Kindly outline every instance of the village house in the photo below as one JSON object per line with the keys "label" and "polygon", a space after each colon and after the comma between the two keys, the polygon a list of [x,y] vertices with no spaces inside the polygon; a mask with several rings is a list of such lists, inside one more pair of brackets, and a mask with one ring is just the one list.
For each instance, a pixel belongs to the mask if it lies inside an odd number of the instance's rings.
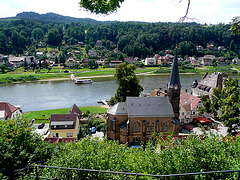
{"label": "village house", "polygon": [[201,98],[199,97],[194,96],[190,94],[185,91],[181,91],[180,98],[180,106],[179,119],[181,123],[185,123],[184,124],[193,122],[193,118],[196,118],[200,117],[198,113],[199,113],[198,108],[198,107],[203,105],[201,101]]}
{"label": "village house", "polygon": [[101,60],[97,60],[96,62],[98,65],[99,66],[103,66],[105,62],[105,59],[99,59]]}
{"label": "village house", "polygon": [[126,57],[128,58],[124,58],[124,61],[128,63],[132,63],[132,64],[136,63],[136,60],[132,57]]}
{"label": "village house", "polygon": [[88,50],[88,53],[89,57],[97,57],[97,51],[93,49],[92,50]]}
{"label": "village house", "polygon": [[0,102],[0,120],[5,120],[10,119],[21,118],[22,116],[22,111],[20,107],[21,106],[15,106],[9,103],[5,102]]}
{"label": "village house", "polygon": [[199,45],[200,46],[196,46],[196,50],[201,51],[204,49],[203,46]]}
{"label": "village house", "polygon": [[190,61],[191,63],[191,65],[196,66],[198,66],[196,67],[200,66],[200,62],[194,57],[188,57],[187,56],[186,61]]}
{"label": "village house", "polygon": [[97,48],[100,49],[103,47],[103,42],[101,40],[97,40],[96,45]]}
{"label": "village house", "polygon": [[156,61],[155,58],[146,58],[145,61],[145,65],[156,65]]}
{"label": "village house", "polygon": [[223,46],[218,46],[218,50],[221,51],[226,51],[226,48]]}
{"label": "village house", "polygon": [[50,52],[46,53],[47,58],[54,59],[57,57],[58,59],[59,55],[59,51],[48,51]]}
{"label": "village house", "polygon": [[220,57],[216,58],[216,60],[217,64],[222,66],[227,65],[226,62],[225,58],[223,57]]}
{"label": "village house", "polygon": [[207,49],[212,50],[214,50],[215,47],[213,43],[209,43],[208,45],[207,43]]}
{"label": "village house", "polygon": [[80,120],[82,117],[82,113],[76,105],[75,103],[71,108],[67,114],[52,114],[50,120],[50,137],[74,137],[76,140],[79,133],[80,127]]}
{"label": "village house", "polygon": [[202,65],[204,66],[208,66],[212,65],[212,62],[214,58],[215,60],[215,56],[211,55],[205,55],[204,57],[200,57],[199,60],[201,60]]}
{"label": "village house", "polygon": [[36,52],[36,57],[40,58],[41,57],[45,54],[42,52]]}
{"label": "village house", "polygon": [[76,60],[75,59],[70,57],[66,62],[67,63],[65,63],[67,67],[72,68],[75,66],[76,62]]}
{"label": "village house", "polygon": [[111,60],[109,63],[109,67],[114,68],[120,64],[124,62],[121,60]]}
{"label": "village house", "polygon": [[224,73],[218,72],[214,72],[216,73],[210,74],[206,73],[203,77],[198,83],[197,80],[194,81],[192,85],[192,94],[193,96],[210,95],[213,93],[213,89],[218,87],[223,88],[223,82],[224,78],[228,78],[228,76]]}
{"label": "village house", "polygon": [[170,62],[169,63],[169,58],[166,56],[160,56],[158,59],[157,64],[161,65],[162,64],[169,64]]}
{"label": "village house", "polygon": [[9,60],[8,58],[9,63],[14,65],[14,67],[20,67],[24,62],[24,57],[23,56],[19,57],[13,56],[14,55],[9,55]]}
{"label": "village house", "polygon": [[135,144],[145,143],[151,137],[154,132],[163,134],[172,133],[178,134],[179,130],[179,112],[180,90],[181,86],[179,76],[178,66],[177,55],[175,55],[174,63],[173,63],[170,81],[168,85],[168,89],[166,92],[166,96],[146,97],[127,97],[125,102],[120,102],[111,107],[107,111],[108,116],[107,119],[107,138],[111,140],[118,140],[122,143]]}
{"label": "village house", "polygon": [[240,60],[237,56],[236,58],[232,59],[232,63],[235,64],[240,64]]}

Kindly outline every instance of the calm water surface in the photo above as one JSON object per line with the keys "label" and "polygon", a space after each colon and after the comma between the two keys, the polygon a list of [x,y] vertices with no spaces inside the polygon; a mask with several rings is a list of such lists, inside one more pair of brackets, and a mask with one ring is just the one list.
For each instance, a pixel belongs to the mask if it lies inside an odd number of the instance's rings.
{"label": "calm water surface", "polygon": [[[92,84],[83,84],[77,85],[70,81],[61,81],[41,82],[20,84],[16,84],[6,85],[0,86],[0,101],[6,101],[14,105],[21,105],[24,112],[31,111],[43,110],[63,108],[70,108],[75,102],[79,107],[84,106],[92,106],[97,105],[97,99],[109,99],[114,95],[116,91],[117,85],[115,78],[94,78]],[[168,75],[156,75],[152,76],[139,76],[140,82],[144,89],[144,93],[150,93],[156,88],[162,88],[163,90],[167,89],[167,83],[169,82],[170,76]],[[182,87],[182,90],[188,89],[190,93],[192,83],[195,78],[199,81],[203,75],[185,75],[180,75],[180,79]]]}

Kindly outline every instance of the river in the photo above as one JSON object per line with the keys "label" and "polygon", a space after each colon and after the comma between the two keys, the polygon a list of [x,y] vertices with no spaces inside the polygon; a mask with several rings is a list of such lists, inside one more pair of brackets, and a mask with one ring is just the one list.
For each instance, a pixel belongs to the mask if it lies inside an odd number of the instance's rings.
{"label": "river", "polygon": [[[0,101],[5,101],[10,103],[14,105],[21,105],[23,112],[33,111],[54,109],[65,108],[69,108],[75,103],[78,107],[85,106],[91,106],[98,105],[97,102],[98,99],[109,99],[115,94],[117,86],[116,79],[114,78],[94,78],[92,84],[75,84],[71,81],[58,81],[40,82],[17,84],[13,84],[0,86]],[[148,76],[139,76],[140,82],[144,89],[144,93],[151,93],[155,88],[157,89],[161,88],[163,90],[167,89],[167,83],[169,82],[170,76],[168,75],[150,75]],[[203,75],[197,74],[192,75],[188,74],[181,74],[180,79],[183,90],[187,89],[190,93],[192,81],[196,78],[199,82]]]}

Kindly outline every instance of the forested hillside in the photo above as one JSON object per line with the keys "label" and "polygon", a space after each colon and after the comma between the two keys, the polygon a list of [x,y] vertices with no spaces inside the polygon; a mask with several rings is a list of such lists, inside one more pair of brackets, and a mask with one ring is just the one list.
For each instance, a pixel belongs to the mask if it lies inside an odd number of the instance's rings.
{"label": "forested hillside", "polygon": [[[224,56],[229,59],[239,54],[240,43],[240,39],[239,35],[233,35],[230,30],[230,25],[218,24],[220,25],[210,25],[210,26],[193,23],[185,23],[181,24],[175,23],[153,23],[131,22],[114,22],[107,24],[76,23],[60,24],[43,22],[29,19],[25,20],[21,19],[4,22],[5,21],[0,21],[0,54],[21,54],[27,51],[31,54],[36,52],[37,44],[41,41],[45,46],[54,46],[59,48],[66,47],[82,42],[90,48],[95,48],[96,42],[97,40],[101,40],[105,49],[110,50],[116,49],[128,56],[133,56],[143,58],[154,55],[155,53],[162,54],[165,49],[173,49],[177,42],[179,45],[179,53],[182,57],[186,55],[191,56],[201,56],[205,54],[212,54],[216,56]],[[200,45],[205,48],[210,43],[214,45],[214,49],[210,50],[206,49],[202,51],[197,51],[195,46]],[[228,53],[222,54],[222,52],[217,50],[217,46],[224,46]],[[48,14],[54,19],[55,15],[53,14]],[[38,16],[34,12],[32,16]]]}

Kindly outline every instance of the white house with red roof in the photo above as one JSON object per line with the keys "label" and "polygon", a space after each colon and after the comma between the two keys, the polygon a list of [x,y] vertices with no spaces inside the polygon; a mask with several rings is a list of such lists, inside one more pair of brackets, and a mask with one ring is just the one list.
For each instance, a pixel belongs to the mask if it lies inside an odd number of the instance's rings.
{"label": "white house with red roof", "polygon": [[22,116],[22,112],[21,108],[17,106],[13,106],[12,104],[5,102],[0,102],[0,120],[13,119],[17,118],[21,118]]}
{"label": "white house with red roof", "polygon": [[180,99],[180,106],[179,119],[181,123],[189,123],[193,121],[193,117],[194,118],[200,117],[198,113],[198,107],[203,105],[201,101],[201,98],[199,97],[194,96],[186,92],[182,91],[181,90]]}

